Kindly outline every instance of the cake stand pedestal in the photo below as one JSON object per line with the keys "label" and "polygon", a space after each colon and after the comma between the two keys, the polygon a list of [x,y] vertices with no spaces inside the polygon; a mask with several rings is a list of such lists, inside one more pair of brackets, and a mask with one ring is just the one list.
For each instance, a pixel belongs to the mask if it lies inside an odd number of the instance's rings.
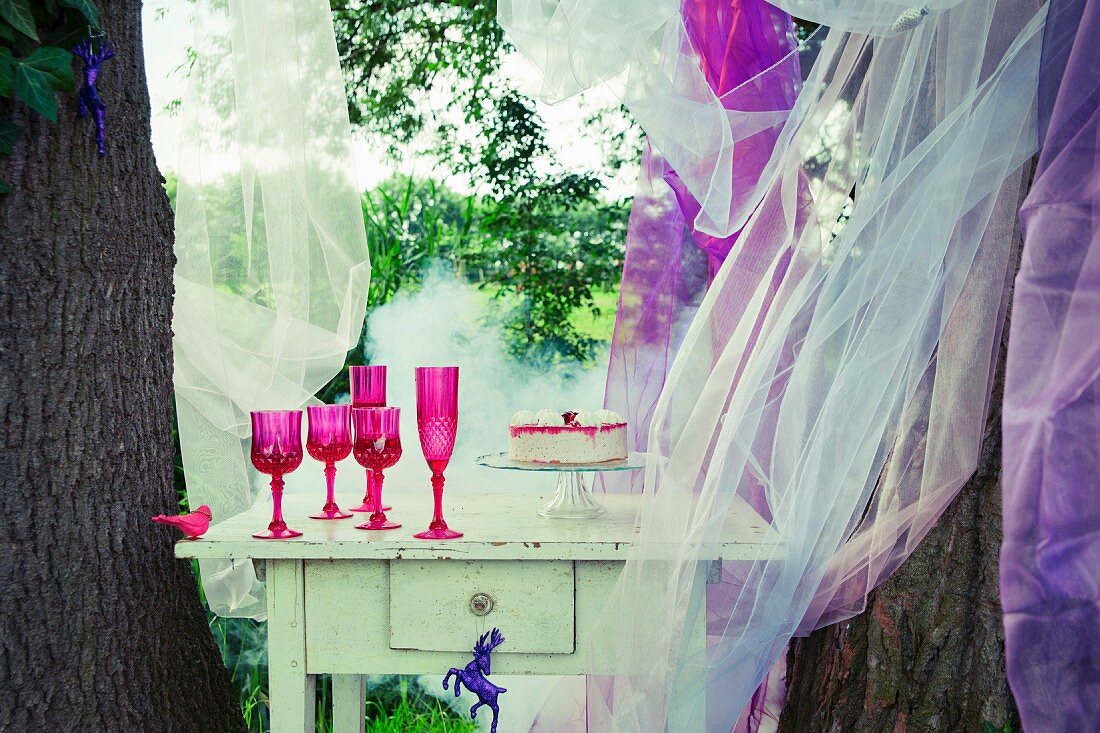
{"label": "cake stand pedestal", "polygon": [[536,463],[511,460],[506,452],[482,455],[476,461],[478,465],[495,469],[544,472],[552,471],[558,474],[556,492],[552,500],[538,511],[540,516],[558,519],[588,519],[602,516],[607,512],[594,498],[589,487],[586,474],[606,472],[636,470],[644,468],[646,463],[646,454],[632,452],[624,459],[599,463],[579,464],[555,463]]}

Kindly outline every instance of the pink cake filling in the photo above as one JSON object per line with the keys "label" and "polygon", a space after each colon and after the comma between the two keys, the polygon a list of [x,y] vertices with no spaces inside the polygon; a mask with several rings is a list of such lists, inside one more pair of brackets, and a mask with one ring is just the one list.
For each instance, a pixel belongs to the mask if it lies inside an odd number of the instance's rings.
{"label": "pink cake filling", "polygon": [[592,426],[564,425],[522,425],[509,427],[509,457],[519,461],[539,463],[599,463],[626,458],[626,422]]}

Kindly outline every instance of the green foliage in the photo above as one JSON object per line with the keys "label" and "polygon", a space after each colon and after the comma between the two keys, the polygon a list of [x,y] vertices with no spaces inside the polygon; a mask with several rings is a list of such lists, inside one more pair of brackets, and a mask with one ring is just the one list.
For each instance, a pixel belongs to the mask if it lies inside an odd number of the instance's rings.
{"label": "green foliage", "polygon": [[463,111],[475,120],[484,102],[497,94],[495,79],[506,44],[501,27],[496,22],[495,0],[330,0],[338,48],[345,75],[351,122],[397,146],[409,142],[433,121],[434,111],[424,104],[432,90],[445,89],[449,98],[445,109]]}
{"label": "green foliage", "polygon": [[593,176],[580,174],[564,174],[532,182],[485,202],[485,215],[480,225],[487,236],[479,240],[480,248],[466,253],[467,265],[480,271],[484,282],[497,284],[496,298],[511,304],[501,315],[501,322],[508,336],[508,349],[515,358],[531,363],[552,364],[562,359],[584,361],[593,357],[601,340],[579,331],[571,316],[579,309],[589,311],[595,318],[601,315],[594,293],[614,287],[620,278],[628,212],[627,203],[603,203],[598,196],[603,184]]}
{"label": "green foliage", "polygon": [[[496,19],[496,2],[480,0],[375,0],[331,0],[337,40],[347,83],[350,116],[365,132],[390,141],[395,148],[418,137],[431,139],[431,155],[441,164],[474,183],[482,195],[468,201],[467,229],[459,239],[459,248],[444,255],[492,284],[514,357],[547,364],[562,358],[585,360],[592,356],[599,341],[576,330],[570,315],[580,308],[599,315],[592,292],[618,283],[628,211],[625,203],[604,202],[602,175],[637,157],[640,148],[637,131],[621,107],[591,115],[585,131],[603,141],[605,160],[586,172],[566,171],[554,158],[534,101],[509,86],[499,73],[501,62],[511,50]],[[385,284],[370,302],[376,306],[392,294],[386,274],[406,253],[378,260],[372,247],[372,263]],[[405,240],[415,253],[432,256],[433,239]]]}
{"label": "green foliage", "polygon": [[[72,92],[77,85],[70,50],[86,32],[99,27],[99,11],[93,0],[0,0],[0,100],[18,100],[38,114],[55,122],[57,115],[57,92]],[[9,106],[0,106],[0,158],[10,155],[23,129],[9,118]],[[0,179],[0,194],[9,193],[9,186]]]}
{"label": "green foliage", "polygon": [[374,306],[386,303],[402,288],[419,282],[424,267],[430,262],[441,259],[454,263],[469,246],[470,237],[476,236],[476,199],[473,195],[462,196],[431,180],[419,181],[404,176],[394,178],[363,196],[363,211],[372,270],[369,302]]}

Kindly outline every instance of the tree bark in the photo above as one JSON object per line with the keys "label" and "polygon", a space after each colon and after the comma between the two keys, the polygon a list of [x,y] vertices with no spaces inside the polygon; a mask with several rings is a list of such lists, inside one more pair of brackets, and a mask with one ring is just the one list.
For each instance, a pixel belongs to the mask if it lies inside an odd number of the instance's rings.
{"label": "tree bark", "polygon": [[869,594],[865,612],[851,619],[820,629],[806,638],[792,640],[787,660],[787,700],[780,719],[780,733],[844,733],[956,731],[1020,730],[1018,716],[1006,677],[998,566],[1002,534],[1000,473],[1002,404],[1006,327],[977,471],[916,550],[893,576]]}
{"label": "tree bark", "polygon": [[107,106],[107,156],[97,158],[93,123],[76,118],[75,94],[62,100],[56,125],[29,113],[20,103],[4,109],[25,129],[12,157],[0,161],[0,174],[14,189],[0,200],[0,389],[4,393],[0,472],[0,731],[243,731],[237,700],[209,631],[188,564],[173,559],[171,530],[149,522],[150,516],[176,507],[172,478],[171,406],[172,217],[151,148],[149,99],[143,63],[139,0],[99,0],[104,25],[119,55],[103,65],[99,91]]}

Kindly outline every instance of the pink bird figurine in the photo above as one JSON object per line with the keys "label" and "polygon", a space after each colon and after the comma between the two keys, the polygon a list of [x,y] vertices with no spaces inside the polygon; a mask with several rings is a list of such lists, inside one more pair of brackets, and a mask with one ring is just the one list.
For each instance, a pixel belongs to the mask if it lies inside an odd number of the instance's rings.
{"label": "pink bird figurine", "polygon": [[162,514],[152,517],[153,522],[174,526],[182,532],[187,540],[196,540],[208,530],[212,517],[210,508],[206,505],[201,505],[194,512],[173,516],[167,516]]}

